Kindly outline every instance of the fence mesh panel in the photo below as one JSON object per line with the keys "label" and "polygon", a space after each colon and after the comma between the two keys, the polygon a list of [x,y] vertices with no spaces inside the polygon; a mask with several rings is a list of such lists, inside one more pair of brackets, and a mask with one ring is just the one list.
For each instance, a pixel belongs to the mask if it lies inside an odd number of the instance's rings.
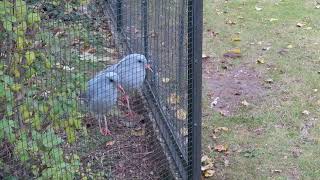
{"label": "fence mesh panel", "polygon": [[50,1],[40,0],[5,0],[0,2],[0,120],[0,179],[7,179],[178,179],[199,178],[200,132],[201,69],[201,36],[194,35],[201,32],[201,22],[194,21],[201,18],[201,4],[191,0],[71,0],[67,1],[57,0]]}

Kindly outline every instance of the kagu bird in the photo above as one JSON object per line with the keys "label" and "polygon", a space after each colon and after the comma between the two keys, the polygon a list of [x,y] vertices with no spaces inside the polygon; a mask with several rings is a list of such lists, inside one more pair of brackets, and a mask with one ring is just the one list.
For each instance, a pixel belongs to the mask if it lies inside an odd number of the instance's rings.
{"label": "kagu bird", "polygon": [[[121,92],[125,93],[124,89],[122,87],[119,82],[120,82],[120,78],[118,74],[114,72],[107,72],[102,74],[100,73],[88,81],[87,86],[87,106],[91,112],[93,112],[96,116],[99,122],[99,124],[100,132],[104,135],[108,135],[112,132],[108,129],[106,116],[105,114],[109,112],[113,106],[117,104],[118,90],[123,91]],[[101,120],[102,116],[104,118],[105,128],[101,128]]]}
{"label": "kagu bird", "polygon": [[[118,74],[120,79],[119,83],[124,87],[124,91],[121,92],[126,92],[131,93],[135,91],[140,90],[144,82],[146,74],[146,69],[150,70],[152,73],[153,71],[145,56],[141,54],[130,54],[125,57],[120,61],[116,64],[108,68],[101,72],[101,74],[104,74],[110,72],[114,72]],[[133,115],[132,111],[130,107],[129,99],[129,95],[125,93],[124,98],[126,100],[128,111],[129,109],[129,116]]]}

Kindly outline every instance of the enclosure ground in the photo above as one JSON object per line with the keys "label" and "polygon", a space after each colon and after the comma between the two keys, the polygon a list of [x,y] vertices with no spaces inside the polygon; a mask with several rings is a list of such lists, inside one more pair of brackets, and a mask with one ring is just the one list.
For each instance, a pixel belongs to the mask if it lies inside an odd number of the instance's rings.
{"label": "enclosure ground", "polygon": [[320,111],[320,54],[319,50],[320,24],[318,18],[320,14],[320,6],[314,1],[300,1],[278,0],[267,1],[259,0],[250,1],[246,0],[228,1],[204,0],[205,9],[204,30],[203,81],[204,86],[203,99],[203,155],[207,155],[213,163],[210,173],[205,175],[213,179],[317,179],[320,175],[319,167]]}

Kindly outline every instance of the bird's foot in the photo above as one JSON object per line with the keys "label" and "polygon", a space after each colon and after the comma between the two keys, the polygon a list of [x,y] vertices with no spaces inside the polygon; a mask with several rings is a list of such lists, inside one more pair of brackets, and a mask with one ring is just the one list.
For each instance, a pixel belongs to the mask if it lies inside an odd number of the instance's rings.
{"label": "bird's foot", "polygon": [[107,136],[111,135],[111,131],[107,128],[102,128],[100,131],[100,132],[103,136]]}

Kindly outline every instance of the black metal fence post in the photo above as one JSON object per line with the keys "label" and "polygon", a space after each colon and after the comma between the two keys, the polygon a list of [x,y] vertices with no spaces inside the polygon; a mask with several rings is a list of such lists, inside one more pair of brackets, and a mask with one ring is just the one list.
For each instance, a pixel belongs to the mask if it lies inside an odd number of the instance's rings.
{"label": "black metal fence post", "polygon": [[122,0],[117,0],[116,3],[116,19],[117,27],[116,27],[118,32],[121,33],[122,25],[123,24],[122,19],[123,21],[122,16]]}
{"label": "black metal fence post", "polygon": [[148,4],[147,0],[142,0],[142,9],[141,7],[143,19],[142,25],[143,31],[144,49],[144,53],[147,58],[148,58]]}
{"label": "black metal fence post", "polygon": [[189,121],[188,124],[189,134],[188,132],[189,154],[188,152],[189,157],[188,161],[191,168],[192,169],[189,173],[189,179],[198,180],[201,176],[201,110],[202,76],[202,28],[203,6],[203,0],[189,0],[188,3],[188,90],[189,88],[188,117]]}

